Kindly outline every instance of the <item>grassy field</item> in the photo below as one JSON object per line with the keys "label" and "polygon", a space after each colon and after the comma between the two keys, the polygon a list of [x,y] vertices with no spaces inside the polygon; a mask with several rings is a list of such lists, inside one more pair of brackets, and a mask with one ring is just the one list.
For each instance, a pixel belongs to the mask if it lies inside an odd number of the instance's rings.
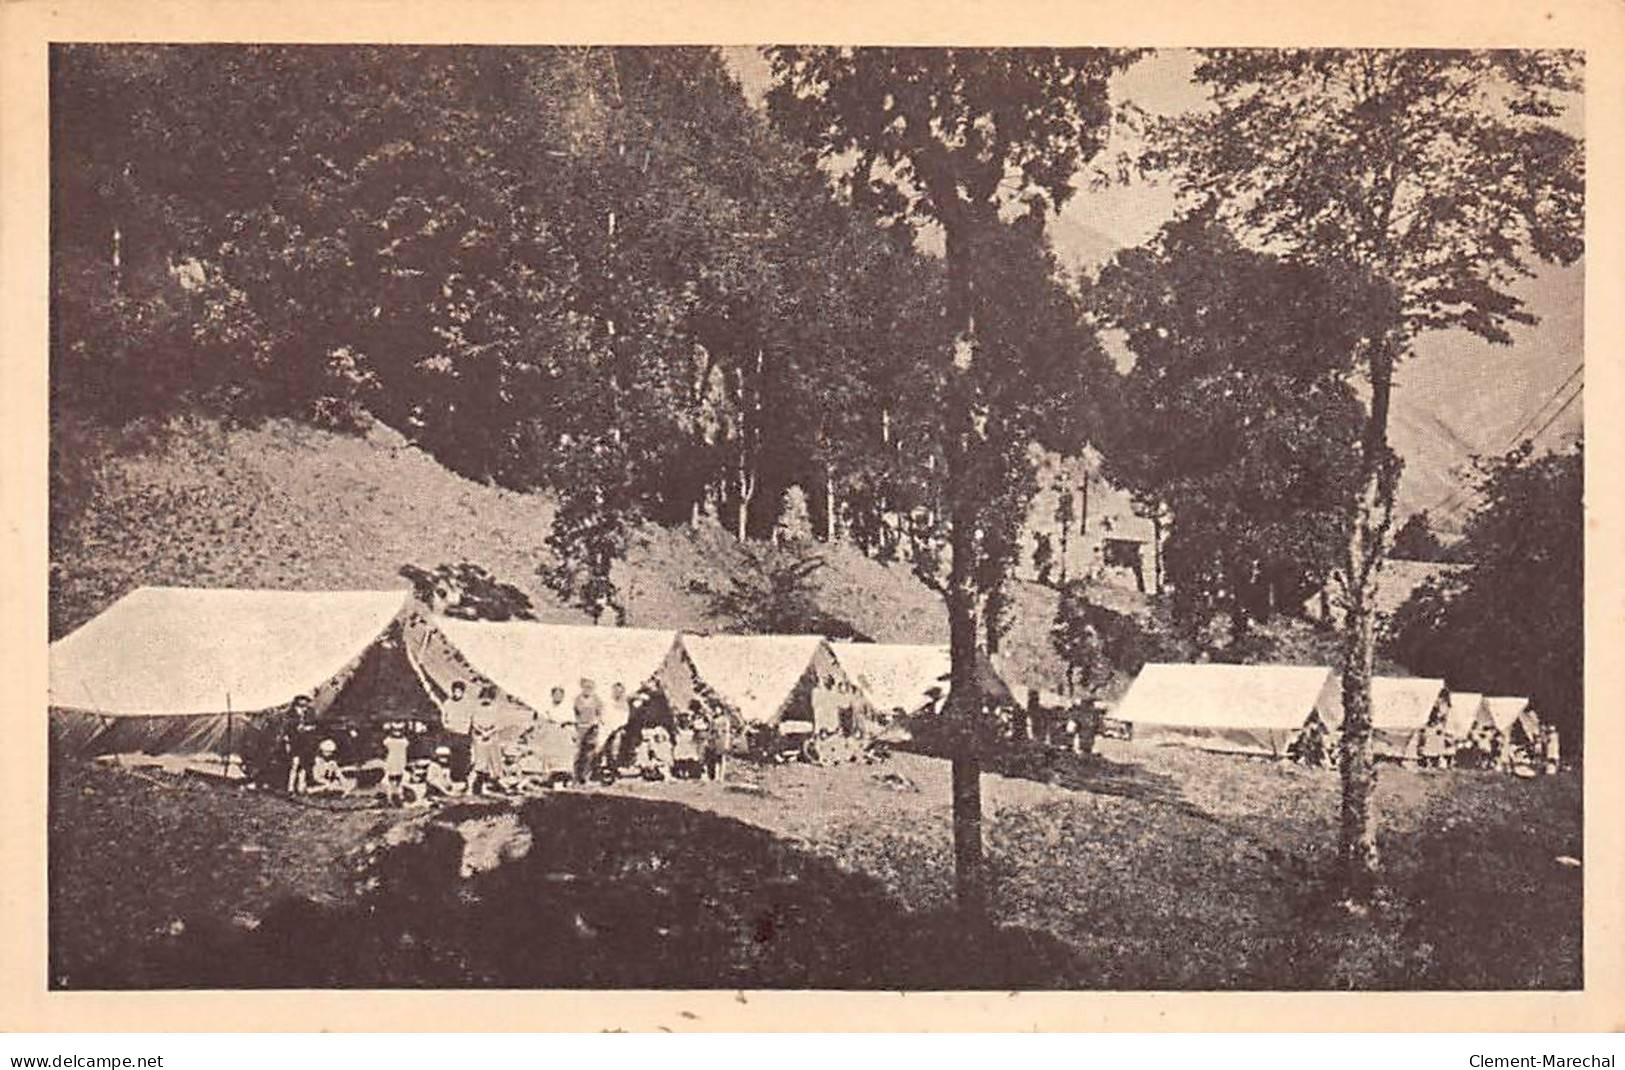
{"label": "grassy field", "polygon": [[1327,884],[1338,797],[1333,773],[1104,740],[1097,759],[1050,764],[1044,780],[985,777],[990,855],[997,878],[997,926],[971,929],[952,912],[947,763],[907,753],[879,766],[734,766],[732,783],[628,783],[509,806],[471,802],[429,813],[374,809],[359,801],[333,811],[223,785],[107,767],[67,766],[54,770],[51,815],[51,978],[59,989],[153,985],[389,985],[1220,989],[1391,988],[1575,988],[1581,981],[1581,870],[1557,859],[1580,856],[1580,783],[1573,774],[1526,781],[1488,774],[1383,769],[1376,798],[1389,881],[1379,904],[1357,916],[1336,905]]}

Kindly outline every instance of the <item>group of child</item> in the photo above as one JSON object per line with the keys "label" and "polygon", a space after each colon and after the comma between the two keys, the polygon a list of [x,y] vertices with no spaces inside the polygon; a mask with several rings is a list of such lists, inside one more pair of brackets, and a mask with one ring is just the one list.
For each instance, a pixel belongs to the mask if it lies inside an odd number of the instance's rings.
{"label": "group of child", "polygon": [[[721,779],[732,734],[727,714],[709,712],[699,700],[673,718],[660,696],[642,696],[634,707],[618,684],[608,702],[626,707],[617,720],[632,720],[625,732],[598,739],[604,708],[586,679],[573,708],[563,705],[564,689],[555,687],[550,718],[533,713],[531,724],[505,743],[493,707],[498,692],[488,684],[480,690],[477,703],[467,702],[464,681],[454,682],[442,707],[442,724],[437,732],[421,722],[385,721],[376,740],[363,740],[356,728],[318,722],[310,696],[296,698],[280,739],[280,754],[286,765],[285,790],[291,795],[348,795],[357,790],[360,772],[380,769],[378,792],[393,805],[425,805],[440,796],[532,794],[570,780],[583,785],[596,773],[629,771],[650,780],[684,777]],[[565,710],[574,713],[573,722],[562,719]]]}
{"label": "group of child", "polygon": [[[1423,728],[1416,738],[1415,760],[1420,768],[1475,768],[1505,771],[1532,770],[1556,773],[1559,764],[1557,731],[1543,724],[1536,739],[1512,738],[1493,726],[1479,725],[1467,738],[1459,739],[1451,735],[1442,724],[1435,722]],[[1301,764],[1332,769],[1337,764],[1337,749],[1330,732],[1317,719],[1297,735],[1288,749],[1288,758]]]}

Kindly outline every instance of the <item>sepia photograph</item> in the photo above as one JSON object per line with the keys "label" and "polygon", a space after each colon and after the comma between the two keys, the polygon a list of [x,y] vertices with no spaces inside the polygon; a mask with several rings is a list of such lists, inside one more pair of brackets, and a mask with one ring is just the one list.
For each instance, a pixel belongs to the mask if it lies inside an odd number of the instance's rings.
{"label": "sepia photograph", "polygon": [[55,42],[49,45],[48,676],[45,827],[45,983],[50,991],[429,989],[924,992],[1576,992],[1586,987],[1585,825],[1586,737],[1586,55],[1560,48],[1228,47],[1208,47]]}

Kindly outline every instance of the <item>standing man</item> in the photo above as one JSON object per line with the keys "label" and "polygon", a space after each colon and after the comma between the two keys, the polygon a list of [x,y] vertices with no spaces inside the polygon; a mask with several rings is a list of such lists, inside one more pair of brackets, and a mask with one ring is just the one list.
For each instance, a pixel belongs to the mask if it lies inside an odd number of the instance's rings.
{"label": "standing man", "polygon": [[287,742],[289,761],[286,790],[291,795],[304,793],[311,784],[312,773],[318,750],[318,726],[315,720],[313,703],[309,695],[300,695],[294,700]]}
{"label": "standing man", "polygon": [[623,727],[629,723],[631,718],[631,703],[624,684],[617,680],[612,686],[611,692],[606,714],[612,730]]}
{"label": "standing man", "polygon": [[470,732],[472,727],[474,702],[467,692],[467,683],[462,680],[454,680],[450,686],[448,696],[441,705],[442,727],[447,737],[446,741],[452,752],[450,767],[454,779],[467,780],[470,766],[471,746]]}
{"label": "standing man", "polygon": [[569,724],[572,719],[569,708],[566,703],[566,689],[560,686],[554,686],[550,692],[550,704],[545,714],[545,718],[557,724]]}
{"label": "standing man", "polygon": [[604,715],[602,702],[596,693],[594,681],[588,677],[580,680],[580,691],[573,704],[577,748],[574,766],[574,780],[577,785],[584,785],[592,768],[598,745],[598,739]]}
{"label": "standing man", "polygon": [[468,781],[470,794],[481,795],[488,793],[506,794],[502,784],[504,764],[494,707],[497,690],[494,685],[486,684],[481,690],[478,707],[473,713],[470,726],[470,770]]}

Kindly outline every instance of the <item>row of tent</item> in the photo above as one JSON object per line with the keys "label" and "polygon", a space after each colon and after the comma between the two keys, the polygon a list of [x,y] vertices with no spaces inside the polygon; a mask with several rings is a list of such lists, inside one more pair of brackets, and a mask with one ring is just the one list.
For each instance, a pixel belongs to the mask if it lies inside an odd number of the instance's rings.
{"label": "row of tent", "polygon": [[416,719],[438,724],[438,707],[456,680],[472,693],[493,686],[498,725],[527,726],[537,716],[559,719],[564,710],[551,702],[555,688],[573,699],[583,678],[591,678],[603,694],[618,682],[630,693],[658,693],[675,710],[700,697],[723,702],[746,724],[771,725],[786,719],[814,721],[828,715],[828,706],[812,701],[813,690],[831,683],[878,712],[914,712],[936,701],[946,689],[950,658],[944,646],[831,642],[817,636],[701,636],[666,630],[463,620],[430,613],[407,592],[319,592],[141,587],[49,647],[49,701],[53,746],[80,756],[126,753],[189,755],[253,754],[297,696],[309,696],[319,718],[348,721]]}
{"label": "row of tent", "polygon": [[[1315,726],[1334,732],[1343,721],[1341,678],[1332,668],[1315,666],[1147,663],[1109,716],[1129,727],[1135,741],[1282,758],[1302,731]],[[1541,724],[1527,698],[1449,691],[1443,679],[1375,676],[1372,681],[1373,752],[1399,761],[1418,758],[1425,731],[1441,729],[1448,739],[1464,743],[1492,730],[1511,743],[1530,747],[1540,738]]]}
{"label": "row of tent", "polygon": [[[79,755],[134,753],[185,755],[251,754],[297,696],[309,695],[318,716],[345,722],[412,719],[434,724],[453,681],[463,681],[471,693],[494,687],[498,723],[519,729],[538,716],[564,721],[582,678],[659,695],[675,710],[698,698],[722,702],[747,726],[801,720],[832,730],[830,706],[813,701],[814,690],[828,683],[881,713],[914,713],[934,704],[946,693],[950,662],[945,646],[830,642],[819,636],[695,635],[668,630],[465,620],[430,613],[406,591],[318,592],[141,587],[50,647],[49,678],[52,740],[57,749]],[[1282,758],[1306,727],[1336,730],[1343,721],[1340,680],[1328,667],[1153,663],[1145,666],[1109,717],[1128,726],[1135,741]],[[1378,755],[1404,760],[1418,757],[1424,731],[1439,728],[1458,742],[1493,730],[1510,742],[1538,740],[1541,726],[1527,699],[1449,691],[1441,678],[1373,678],[1373,744]],[[1015,697],[990,666],[984,666],[982,686],[998,702],[1014,705]],[[1040,704],[1065,705],[1066,700],[1040,692]],[[562,708],[551,704],[555,688],[567,697]]]}

